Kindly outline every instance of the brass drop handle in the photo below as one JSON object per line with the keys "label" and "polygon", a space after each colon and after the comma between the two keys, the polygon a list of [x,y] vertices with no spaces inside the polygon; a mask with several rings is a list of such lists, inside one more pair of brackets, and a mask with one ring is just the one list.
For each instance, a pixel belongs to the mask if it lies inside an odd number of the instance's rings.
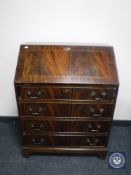
{"label": "brass drop handle", "polygon": [[101,95],[103,97],[95,97],[95,100],[102,100],[106,97],[107,93],[106,92],[102,92]]}
{"label": "brass drop handle", "polygon": [[95,113],[97,114],[93,114],[93,117],[98,117],[102,116],[102,115],[98,113],[99,114]]}
{"label": "brass drop handle", "polygon": [[95,110],[92,106],[90,109],[90,111],[94,117],[97,117],[102,115],[98,113],[99,114],[95,113],[94,114]]}
{"label": "brass drop handle", "polygon": [[91,93],[91,97],[95,100],[102,100],[103,98],[95,96],[97,95],[95,91],[92,91]]}
{"label": "brass drop handle", "polygon": [[104,111],[103,107],[102,109],[101,107],[99,110],[99,113],[94,113],[93,115],[94,117],[98,117],[102,116],[102,114]]}
{"label": "brass drop handle", "polygon": [[32,107],[29,107],[29,112],[31,112],[31,115],[36,116],[40,115],[44,108],[43,107],[39,107],[38,110],[39,111],[33,111]]}
{"label": "brass drop handle", "polygon": [[33,138],[32,141],[33,144],[36,145],[40,145],[44,143],[45,141],[43,138],[39,139],[37,139]]}
{"label": "brass drop handle", "polygon": [[102,92],[101,95],[103,97],[96,96],[96,92],[94,91],[91,92],[91,97],[95,100],[102,100],[106,97],[107,93],[106,92]]}
{"label": "brass drop handle", "polygon": [[91,138],[87,138],[85,141],[88,145],[93,146],[97,145],[95,144],[97,143],[92,143],[90,139]]}
{"label": "brass drop handle", "polygon": [[44,125],[42,124],[36,125],[38,124],[31,123],[30,128],[31,126],[31,129],[35,131],[40,131],[43,127],[44,129]]}
{"label": "brass drop handle", "polygon": [[[94,132],[98,132],[100,130],[96,129],[93,129],[93,125],[92,124],[88,124],[88,128],[92,130],[89,131]],[[98,127],[97,126],[97,128],[98,128]]]}
{"label": "brass drop handle", "polygon": [[40,115],[40,113],[38,112],[32,112],[31,115],[36,116]]}
{"label": "brass drop handle", "polygon": [[100,130],[96,129],[93,129],[90,131],[94,132],[98,132]]}
{"label": "brass drop handle", "polygon": [[100,97],[96,97],[93,99],[98,100],[102,100],[104,99]]}
{"label": "brass drop handle", "polygon": [[38,99],[39,97],[42,93],[41,91],[38,91],[36,95],[34,97],[31,92],[32,91],[28,91],[27,94],[28,95],[30,99]]}
{"label": "brass drop handle", "polygon": [[87,143],[91,146],[95,146],[99,141],[99,139],[97,137],[95,140],[94,139],[92,143],[91,141],[88,137],[85,141]]}
{"label": "brass drop handle", "polygon": [[104,108],[100,108],[98,113],[94,113],[95,111],[96,110],[92,107],[91,106],[90,111],[94,117],[98,117],[102,116],[102,113],[104,113]]}

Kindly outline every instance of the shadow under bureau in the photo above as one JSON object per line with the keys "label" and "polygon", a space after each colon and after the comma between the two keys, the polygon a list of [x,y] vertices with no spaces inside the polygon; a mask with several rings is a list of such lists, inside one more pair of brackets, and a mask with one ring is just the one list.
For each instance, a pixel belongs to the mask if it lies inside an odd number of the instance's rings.
{"label": "shadow under bureau", "polygon": [[24,156],[28,156],[34,153],[67,153],[96,155],[102,158],[105,158],[107,153],[107,148],[111,126],[117,95],[119,85],[114,53],[112,46],[95,46],[63,45],[21,45],[19,55],[15,78],[15,87],[18,110],[21,126],[22,144],[22,152]]}

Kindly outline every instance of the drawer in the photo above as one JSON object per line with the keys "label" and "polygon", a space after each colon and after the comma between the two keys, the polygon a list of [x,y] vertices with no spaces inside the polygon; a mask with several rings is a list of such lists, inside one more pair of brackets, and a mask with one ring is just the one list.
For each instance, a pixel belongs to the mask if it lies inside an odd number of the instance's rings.
{"label": "drawer", "polygon": [[79,135],[26,135],[24,136],[23,137],[23,143],[24,145],[37,146],[47,146],[51,147],[56,146],[106,146],[107,142],[107,136],[95,136]]}
{"label": "drawer", "polygon": [[78,104],[70,103],[72,104],[66,103],[21,103],[20,108],[21,117],[22,116],[31,116],[38,117],[36,116],[51,117],[102,117],[106,116],[107,117],[111,117],[113,113],[114,105],[112,104],[98,104],[100,103],[94,104],[90,104],[84,103]]}
{"label": "drawer", "polygon": [[110,100],[114,101],[116,97],[117,91],[117,89],[115,88],[109,88],[87,87],[85,88],[81,87],[77,88],[73,87],[75,88],[55,87],[44,87],[46,88],[38,87],[40,88],[34,87],[26,87],[20,89],[21,98],[27,100],[32,100],[55,99],[70,99],[87,100]]}
{"label": "drawer", "polygon": [[112,122],[108,121],[98,121],[76,120],[58,119],[60,120],[52,119],[50,120],[22,120],[22,127],[24,131],[37,133],[48,132],[70,132],[74,133],[75,132],[89,132],[93,133],[102,132],[107,132],[109,131],[110,123]]}

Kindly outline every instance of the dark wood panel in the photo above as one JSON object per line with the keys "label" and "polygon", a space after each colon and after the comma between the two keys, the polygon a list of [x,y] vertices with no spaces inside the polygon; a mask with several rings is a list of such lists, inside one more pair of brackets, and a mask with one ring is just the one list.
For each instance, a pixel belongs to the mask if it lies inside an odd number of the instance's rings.
{"label": "dark wood panel", "polygon": [[28,87],[20,88],[20,96],[22,99],[29,100],[35,100],[53,99],[67,99],[84,100],[109,100],[114,101],[116,97],[117,93],[117,88],[115,87],[110,88],[100,87],[85,87],[87,88],[79,87],[72,88],[70,87],[49,87],[33,87],[35,86],[30,87],[26,86]]}
{"label": "dark wood panel", "polygon": [[23,137],[23,143],[24,145],[41,146],[50,146],[48,147],[57,146],[106,146],[107,137],[105,136],[96,136],[80,135],[62,135],[31,135],[26,135],[24,136]]}
{"label": "dark wood panel", "polygon": [[38,104],[32,103],[22,103],[20,106],[21,115],[24,116],[33,116],[35,117],[39,116],[48,117],[102,117],[103,116],[107,117],[111,117],[113,113],[114,107],[114,105],[112,104],[76,104],[72,104],[64,103],[66,104],[56,103],[36,103]]}
{"label": "dark wood panel", "polygon": [[82,120],[84,121],[78,120],[74,120],[74,121],[70,119],[66,120],[64,119],[54,120],[50,119],[52,120],[47,119],[49,120],[44,119],[46,120],[22,120],[22,127],[24,132],[32,132],[36,133],[49,132],[68,132],[72,133],[77,132],[90,132],[94,133],[101,132],[108,132],[111,122],[107,121],[95,121]]}
{"label": "dark wood panel", "polygon": [[85,84],[118,84],[118,78],[113,49],[112,47],[82,46],[84,47],[74,46],[58,46],[50,45],[46,46],[32,45],[22,45],[20,49],[19,58],[15,79],[15,83],[70,83],[75,84],[73,83],[80,84],[78,83]]}

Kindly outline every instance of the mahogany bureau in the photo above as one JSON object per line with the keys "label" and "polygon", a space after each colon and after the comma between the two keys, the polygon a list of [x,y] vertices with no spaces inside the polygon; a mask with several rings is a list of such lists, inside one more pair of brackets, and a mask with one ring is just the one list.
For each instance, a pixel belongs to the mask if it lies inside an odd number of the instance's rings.
{"label": "mahogany bureau", "polygon": [[24,156],[28,156],[34,153],[68,153],[96,155],[102,158],[105,158],[107,153],[107,148],[111,126],[117,95],[119,84],[113,47],[109,46],[63,45],[21,45],[19,55],[15,78],[15,87],[18,110],[21,126],[22,144],[22,152]]}

